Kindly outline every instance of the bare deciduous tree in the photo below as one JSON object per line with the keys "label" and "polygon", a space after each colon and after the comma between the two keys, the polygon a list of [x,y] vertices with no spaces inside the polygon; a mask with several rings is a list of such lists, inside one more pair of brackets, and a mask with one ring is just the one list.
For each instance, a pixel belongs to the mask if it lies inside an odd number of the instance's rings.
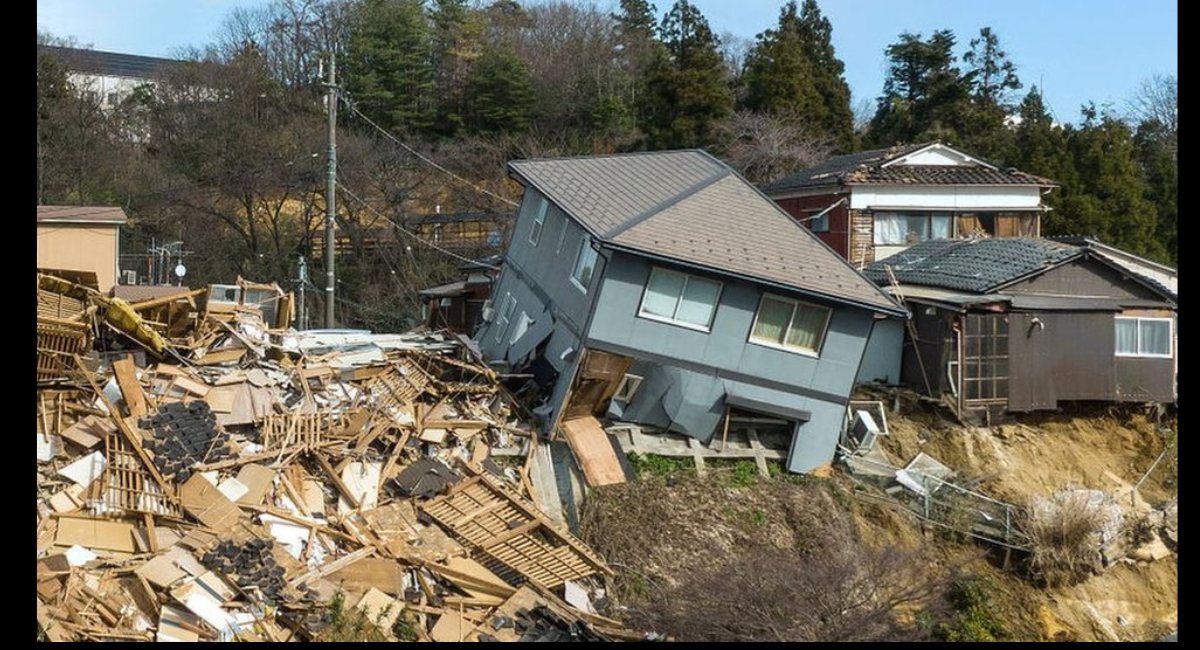
{"label": "bare deciduous tree", "polygon": [[1127,109],[1130,117],[1137,123],[1155,121],[1171,134],[1176,134],[1178,125],[1178,91],[1177,78],[1173,75],[1164,75],[1156,74],[1142,82],[1128,102]]}
{"label": "bare deciduous tree", "polygon": [[746,111],[740,111],[718,124],[715,135],[719,144],[718,151],[726,161],[737,169],[752,182],[759,183],[772,181],[822,161],[829,155],[833,143],[829,139],[810,135],[802,128],[782,119],[765,114]]}

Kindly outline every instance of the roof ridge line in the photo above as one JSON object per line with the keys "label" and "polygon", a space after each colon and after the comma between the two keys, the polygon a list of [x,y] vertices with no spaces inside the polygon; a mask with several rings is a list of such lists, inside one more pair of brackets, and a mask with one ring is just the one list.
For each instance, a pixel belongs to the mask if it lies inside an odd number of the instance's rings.
{"label": "roof ridge line", "polygon": [[623,233],[642,223],[657,214],[691,197],[700,191],[729,176],[732,172],[731,168],[717,160],[720,165],[719,169],[709,176],[695,183],[678,194],[647,209],[621,224],[610,229],[604,233],[600,233],[600,237],[605,240],[611,240]]}

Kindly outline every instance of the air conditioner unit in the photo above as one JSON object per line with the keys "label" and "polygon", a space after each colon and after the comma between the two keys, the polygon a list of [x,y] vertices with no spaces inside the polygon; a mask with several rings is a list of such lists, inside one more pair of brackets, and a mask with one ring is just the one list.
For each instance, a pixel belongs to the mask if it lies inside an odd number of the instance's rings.
{"label": "air conditioner unit", "polygon": [[495,319],[495,309],[492,300],[486,300],[482,308],[482,320],[487,323],[492,323]]}
{"label": "air conditioner unit", "polygon": [[122,270],[122,284],[127,285],[136,285],[138,280],[137,271],[135,270]]}

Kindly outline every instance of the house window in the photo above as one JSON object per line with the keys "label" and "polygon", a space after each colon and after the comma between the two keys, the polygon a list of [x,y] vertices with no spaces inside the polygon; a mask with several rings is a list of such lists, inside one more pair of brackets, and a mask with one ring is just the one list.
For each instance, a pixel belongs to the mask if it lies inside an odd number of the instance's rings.
{"label": "house window", "polygon": [[548,201],[543,197],[539,195],[534,220],[532,224],[528,240],[531,245],[538,246],[544,226],[545,219],[548,209]]}
{"label": "house window", "polygon": [[831,313],[829,308],[819,306],[773,295],[763,295],[750,335],[751,342],[816,354],[820,350]]}
{"label": "house window", "polygon": [[613,400],[627,403],[632,400],[643,380],[642,376],[626,373],[622,379],[612,398]]}
{"label": "house window", "polygon": [[107,95],[107,104],[113,107],[117,106],[120,102],[120,97],[118,93],[112,92]]}
{"label": "house window", "polygon": [[504,334],[508,328],[516,306],[516,300],[511,293],[506,293],[505,297],[499,312],[499,316],[496,323],[496,327],[495,340],[498,342],[502,340]]}
{"label": "house window", "polygon": [[1173,319],[1161,318],[1115,317],[1116,356],[1168,358],[1172,357],[1172,335]]}
{"label": "house window", "polygon": [[586,236],[581,242],[573,272],[571,278],[572,283],[583,292],[587,293],[594,272],[597,256],[596,250],[591,247]]}
{"label": "house window", "polygon": [[965,400],[974,401],[1001,400],[1008,399],[1009,393],[1008,316],[994,314],[990,315],[969,315],[965,318],[964,349],[964,360],[962,366],[963,396]]}
{"label": "house window", "polygon": [[654,267],[650,275],[639,312],[639,316],[705,331],[709,330],[722,285],[718,282],[662,268]]}
{"label": "house window", "polygon": [[943,213],[917,212],[876,212],[874,219],[874,245],[908,245],[930,240],[951,238],[952,234],[952,215]]}

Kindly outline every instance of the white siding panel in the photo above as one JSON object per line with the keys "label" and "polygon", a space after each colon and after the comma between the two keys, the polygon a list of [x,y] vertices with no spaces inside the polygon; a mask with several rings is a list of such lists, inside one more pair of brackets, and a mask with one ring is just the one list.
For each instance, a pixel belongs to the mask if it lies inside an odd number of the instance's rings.
{"label": "white siding panel", "polygon": [[1034,209],[1040,206],[1040,188],[1019,186],[1009,187],[1000,186],[982,187],[977,186],[919,187],[875,186],[858,186],[853,188],[850,209],[865,210],[879,208],[947,209]]}

